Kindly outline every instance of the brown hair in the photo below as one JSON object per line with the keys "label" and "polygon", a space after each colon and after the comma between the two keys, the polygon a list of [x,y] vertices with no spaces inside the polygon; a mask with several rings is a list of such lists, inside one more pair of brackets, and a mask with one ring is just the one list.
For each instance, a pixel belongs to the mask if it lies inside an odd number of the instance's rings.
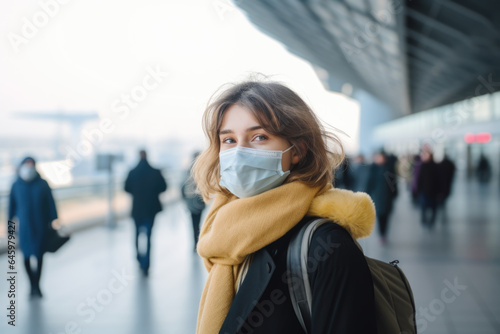
{"label": "brown hair", "polygon": [[313,187],[318,186],[324,186],[332,182],[334,170],[342,161],[344,157],[344,151],[341,143],[336,135],[325,130],[309,106],[294,92],[283,84],[276,82],[263,82],[252,80],[233,85],[218,95],[211,97],[203,116],[203,129],[209,141],[209,146],[196,160],[192,170],[193,177],[204,199],[208,200],[211,195],[219,192],[228,193],[219,185],[220,175],[219,155],[220,147],[219,133],[225,111],[234,104],[238,104],[251,111],[265,131],[273,135],[284,138],[294,145],[294,150],[300,157],[300,161],[292,167],[290,174],[285,183],[296,181],[301,181]]}

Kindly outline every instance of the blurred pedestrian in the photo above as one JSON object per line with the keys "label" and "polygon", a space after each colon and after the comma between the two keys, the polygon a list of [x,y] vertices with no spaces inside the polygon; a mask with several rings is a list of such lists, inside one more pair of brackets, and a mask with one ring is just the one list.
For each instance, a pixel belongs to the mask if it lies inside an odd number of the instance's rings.
{"label": "blurred pedestrian", "polygon": [[413,161],[411,169],[412,171],[411,191],[412,201],[413,204],[416,205],[419,203],[418,192],[418,179],[422,162],[419,154],[417,154],[413,156]]}
{"label": "blurred pedestrian", "polygon": [[453,182],[456,169],[455,165],[449,158],[445,153],[443,160],[438,164],[439,180],[438,205],[443,209],[445,208],[447,200],[451,193],[452,187]]}
{"label": "blurred pedestrian", "polygon": [[370,169],[370,165],[365,161],[363,154],[358,154],[353,160],[351,167],[352,171],[352,188],[351,190],[355,191],[359,191],[366,192]]}
{"label": "blurred pedestrian", "polygon": [[487,183],[490,181],[491,177],[491,167],[489,161],[486,156],[482,153],[481,153],[477,167],[476,171],[478,179],[480,183]]}
{"label": "blurred pedestrian", "polygon": [[430,229],[434,226],[436,216],[437,204],[437,197],[440,189],[439,184],[439,173],[437,165],[434,161],[432,152],[425,148],[421,153],[421,164],[417,179],[417,189],[421,210],[421,218],[422,224]]}
{"label": "blurred pedestrian", "polygon": [[52,223],[57,217],[57,212],[51,189],[48,184],[39,174],[36,169],[36,161],[31,157],[26,157],[22,162],[18,169],[18,176],[12,186],[9,199],[9,221],[16,217],[19,221],[18,233],[19,239],[19,246],[24,256],[24,264],[30,281],[31,289],[30,297],[42,297],[42,293],[40,287],[40,281],[42,270],[43,260],[43,256],[46,251],[45,244],[50,232],[49,230]]}
{"label": "blurred pedestrian", "polygon": [[334,173],[334,181],[333,186],[334,184],[335,188],[346,189],[350,190],[352,188],[353,184],[353,177],[351,167],[350,160],[347,156],[342,162],[336,169]]}
{"label": "blurred pedestrian", "polygon": [[196,251],[196,247],[198,242],[200,231],[200,222],[202,213],[205,207],[205,203],[201,195],[197,192],[197,188],[196,184],[191,175],[191,170],[194,162],[200,153],[196,152],[193,156],[190,169],[188,170],[187,175],[185,181],[182,186],[181,190],[183,198],[191,215],[191,219],[193,228],[194,244],[194,251]]}
{"label": "blurred pedestrian", "polygon": [[393,181],[389,178],[390,169],[387,165],[386,155],[382,152],[374,154],[373,163],[370,167],[370,169],[367,186],[367,192],[372,198],[375,204],[376,213],[378,224],[380,239],[383,244],[387,243],[387,236],[389,216],[392,211],[395,194]]}
{"label": "blurred pedestrian", "polygon": [[387,170],[387,177],[386,177],[391,184],[391,189],[393,194],[393,198],[396,198],[398,195],[398,175],[396,170],[398,161],[398,157],[395,154],[391,153],[386,154],[388,153],[383,152],[386,158],[386,162],[385,163]]}
{"label": "blurred pedestrian", "polygon": [[412,166],[413,156],[409,155],[403,155],[398,158],[398,159],[396,170],[398,176],[399,176],[405,181],[406,189],[410,190],[411,192],[411,187],[413,178],[412,171]]}
{"label": "blurred pedestrian", "polygon": [[[139,151],[140,160],[137,166],[129,172],[125,184],[125,191],[129,193],[133,196],[132,212],[131,214],[134,220],[136,229],[135,243],[137,254],[137,258],[144,275],[147,276],[150,264],[151,235],[156,214],[162,210],[162,206],[159,199],[159,194],[167,190],[167,184],[160,170],[151,167],[147,160],[147,154],[145,150]],[[139,238],[141,233],[146,236],[146,251],[139,243]]]}

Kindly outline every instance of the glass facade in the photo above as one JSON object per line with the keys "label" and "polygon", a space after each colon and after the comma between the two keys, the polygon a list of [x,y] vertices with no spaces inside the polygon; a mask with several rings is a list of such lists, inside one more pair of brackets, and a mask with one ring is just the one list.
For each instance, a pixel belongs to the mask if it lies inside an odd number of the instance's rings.
{"label": "glass facade", "polygon": [[374,131],[374,137],[377,142],[384,143],[397,141],[401,142],[410,141],[417,139],[424,140],[434,140],[445,135],[448,136],[455,136],[460,132],[459,129],[467,125],[484,123],[486,132],[490,121],[500,120],[500,91],[493,94],[489,94],[469,99],[418,113],[397,119],[379,126]]}

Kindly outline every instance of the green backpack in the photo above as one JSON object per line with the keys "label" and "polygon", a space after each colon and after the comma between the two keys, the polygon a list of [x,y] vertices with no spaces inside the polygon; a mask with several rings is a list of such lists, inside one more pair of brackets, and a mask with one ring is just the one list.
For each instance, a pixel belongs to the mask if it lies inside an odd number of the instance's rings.
{"label": "green backpack", "polygon": [[[367,262],[372,275],[372,279],[374,287],[374,293],[377,328],[379,334],[416,334],[415,307],[412,291],[408,281],[402,271],[398,266],[399,261],[395,260],[389,263],[382,262],[365,256]],[[291,299],[294,310],[298,319],[306,333],[310,333],[312,295],[308,277],[307,264],[309,247],[313,233],[323,224],[333,222],[330,220],[321,218],[308,221],[291,240],[288,248],[287,261],[288,270],[291,277],[299,279],[288,280]],[[357,246],[363,251],[360,245],[354,240]]]}

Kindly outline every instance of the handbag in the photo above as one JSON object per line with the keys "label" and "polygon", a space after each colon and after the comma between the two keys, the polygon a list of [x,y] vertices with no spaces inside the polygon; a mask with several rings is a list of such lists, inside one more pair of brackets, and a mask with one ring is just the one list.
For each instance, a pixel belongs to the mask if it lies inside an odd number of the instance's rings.
{"label": "handbag", "polygon": [[70,238],[69,236],[61,236],[58,231],[59,230],[54,229],[50,224],[49,227],[46,232],[46,234],[44,240],[44,246],[43,248],[45,252],[49,252],[53,253],[60,249]]}

